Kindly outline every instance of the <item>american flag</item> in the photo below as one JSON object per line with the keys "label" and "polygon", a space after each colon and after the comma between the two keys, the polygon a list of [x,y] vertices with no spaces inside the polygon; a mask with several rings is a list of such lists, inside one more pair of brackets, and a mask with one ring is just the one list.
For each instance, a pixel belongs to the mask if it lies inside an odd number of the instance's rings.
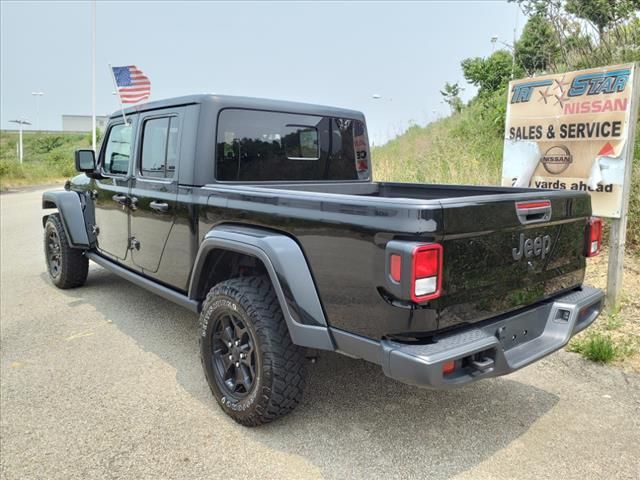
{"label": "american flag", "polygon": [[151,84],[149,79],[139,68],[134,65],[127,66],[112,67],[113,73],[118,90],[119,95],[122,103],[136,103],[149,98],[151,89]]}

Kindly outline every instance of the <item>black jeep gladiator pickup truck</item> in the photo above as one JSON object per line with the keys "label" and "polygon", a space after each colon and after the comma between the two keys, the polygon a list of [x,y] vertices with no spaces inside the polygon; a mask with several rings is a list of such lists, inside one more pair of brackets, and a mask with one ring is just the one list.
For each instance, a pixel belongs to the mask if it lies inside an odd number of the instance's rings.
{"label": "black jeep gladiator pickup truck", "polygon": [[51,280],[59,288],[79,287],[86,282],[89,260],[126,279],[200,314],[199,339],[203,368],[211,390],[224,411],[241,424],[252,426],[268,422],[292,410],[302,397],[306,348],[333,351],[379,364],[387,376],[419,387],[446,388],[512,372],[564,346],[573,335],[591,324],[602,310],[603,292],[583,285],[586,259],[600,251],[601,221],[591,218],[590,197],[584,192],[488,187],[373,182],[365,119],[358,111],[295,103],[213,95],[199,95],[149,103],[112,115],[96,160],[93,150],[76,151],[77,175],[62,190],[43,193],[43,208],[58,210],[43,217],[46,261]]}

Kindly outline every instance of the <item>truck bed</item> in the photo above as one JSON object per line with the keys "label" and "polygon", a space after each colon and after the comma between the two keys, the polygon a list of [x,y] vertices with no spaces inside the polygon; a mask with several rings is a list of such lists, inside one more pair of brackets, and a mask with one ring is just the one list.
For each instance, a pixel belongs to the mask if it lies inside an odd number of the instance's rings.
{"label": "truck bed", "polygon": [[[585,262],[583,248],[585,221],[591,214],[589,196],[583,192],[513,188],[385,183],[282,183],[264,184],[211,184],[202,189],[208,191],[209,228],[231,216],[236,223],[258,225],[286,233],[300,244],[315,279],[329,322],[335,327],[376,339],[387,337],[411,339],[429,337],[434,333],[462,325],[480,322],[552,297],[580,286],[584,277]],[[385,244],[394,239],[423,242],[439,242],[444,248],[443,296],[419,308],[400,308],[385,287]],[[550,221],[539,222],[518,218],[516,202],[548,200],[552,213]],[[513,254],[526,239],[548,238],[551,246],[545,257],[514,259]]]}

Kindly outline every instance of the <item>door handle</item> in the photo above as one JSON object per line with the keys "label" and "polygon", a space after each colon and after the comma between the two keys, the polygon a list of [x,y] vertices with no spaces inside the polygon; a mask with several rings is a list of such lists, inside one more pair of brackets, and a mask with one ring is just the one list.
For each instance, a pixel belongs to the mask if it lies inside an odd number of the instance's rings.
{"label": "door handle", "polygon": [[151,209],[152,209],[159,212],[167,212],[169,209],[169,205],[166,203],[159,202],[155,201],[152,201],[149,205]]}
{"label": "door handle", "polygon": [[130,204],[130,198],[124,195],[116,194],[112,196],[112,200],[121,205],[122,205],[126,206]]}

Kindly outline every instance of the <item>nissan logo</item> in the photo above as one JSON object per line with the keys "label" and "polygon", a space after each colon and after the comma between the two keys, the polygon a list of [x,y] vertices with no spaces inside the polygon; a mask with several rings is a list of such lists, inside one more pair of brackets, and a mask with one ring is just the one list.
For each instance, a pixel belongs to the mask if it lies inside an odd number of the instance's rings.
{"label": "nissan logo", "polygon": [[548,173],[556,175],[565,171],[573,161],[573,158],[568,148],[561,146],[553,146],[545,152],[541,159],[544,168]]}

